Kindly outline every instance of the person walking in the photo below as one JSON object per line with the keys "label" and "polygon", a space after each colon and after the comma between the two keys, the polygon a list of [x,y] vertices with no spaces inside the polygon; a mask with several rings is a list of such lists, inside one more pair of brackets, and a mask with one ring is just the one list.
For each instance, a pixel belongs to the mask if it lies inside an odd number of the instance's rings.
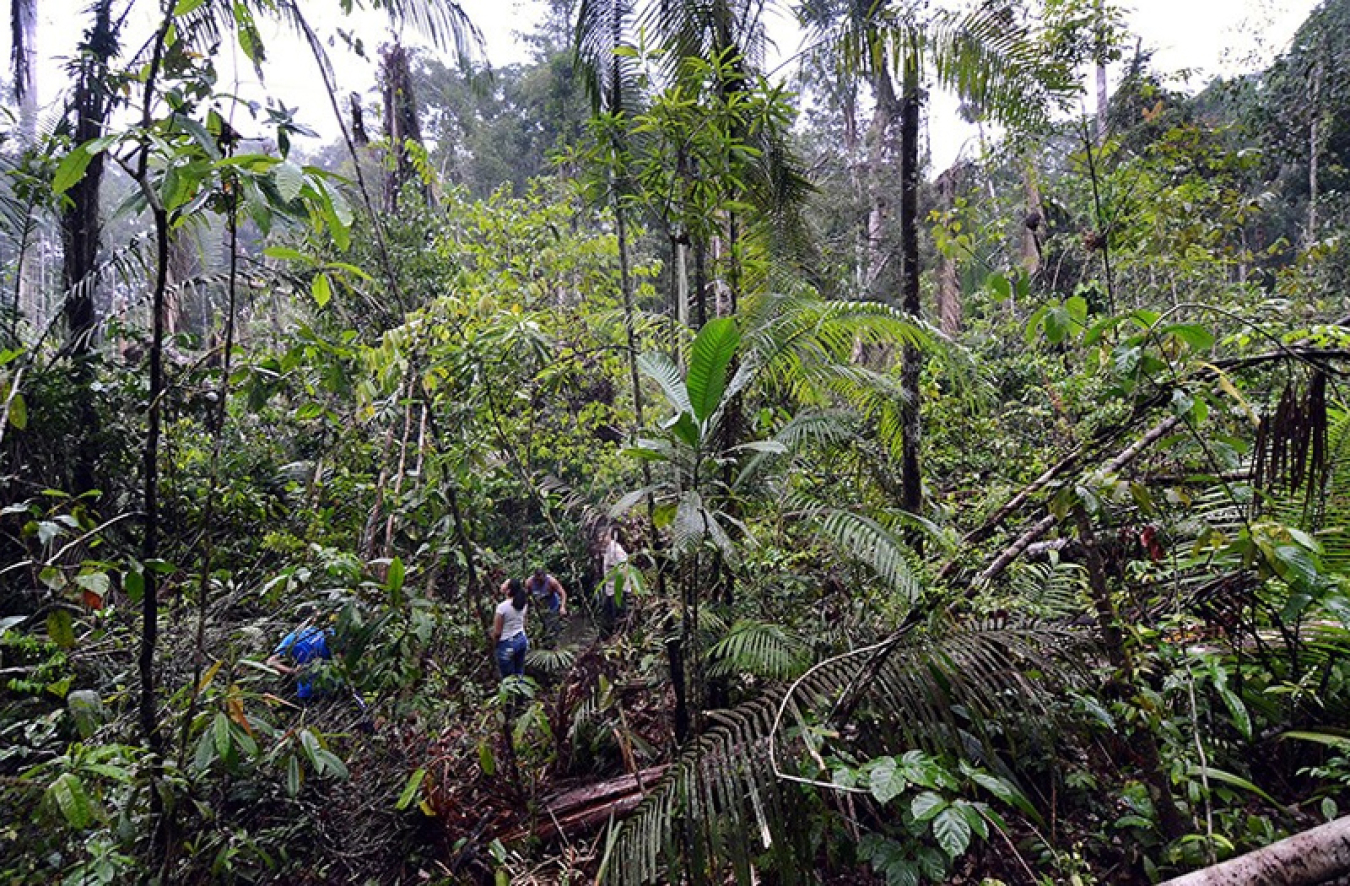
{"label": "person walking", "polygon": [[603,629],[606,636],[613,632],[624,613],[624,598],[630,590],[629,573],[627,568],[628,554],[620,542],[618,529],[612,529],[605,549],[602,556],[602,573],[604,577],[603,592]]}
{"label": "person walking", "polygon": [[502,679],[517,675],[523,675],[525,655],[529,647],[528,637],[525,632],[525,622],[528,609],[529,594],[520,579],[510,579],[501,586],[500,591],[506,598],[497,605],[491,634],[494,645],[496,662]]}

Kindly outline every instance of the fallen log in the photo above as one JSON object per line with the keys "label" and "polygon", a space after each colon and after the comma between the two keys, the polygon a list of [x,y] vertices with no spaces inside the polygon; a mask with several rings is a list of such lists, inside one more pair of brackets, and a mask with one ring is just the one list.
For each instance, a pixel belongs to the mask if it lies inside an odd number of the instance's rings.
{"label": "fallen log", "polygon": [[599,828],[612,819],[621,818],[634,809],[644,798],[647,792],[669,768],[669,764],[662,764],[610,780],[588,784],[554,795],[544,800],[534,825],[521,827],[499,837],[505,842],[511,842],[529,836],[544,839],[558,837],[573,838]]}
{"label": "fallen log", "polygon": [[1224,862],[1165,882],[1162,886],[1315,886],[1350,874],[1350,816],[1346,816]]}

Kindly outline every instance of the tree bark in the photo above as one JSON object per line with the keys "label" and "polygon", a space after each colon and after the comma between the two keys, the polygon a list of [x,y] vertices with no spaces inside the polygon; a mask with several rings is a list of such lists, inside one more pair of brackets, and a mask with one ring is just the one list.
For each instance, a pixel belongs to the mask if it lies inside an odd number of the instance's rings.
{"label": "tree bark", "polygon": [[[67,327],[66,351],[74,361],[75,405],[79,428],[72,465],[72,492],[78,495],[95,489],[93,437],[98,422],[90,386],[94,378],[89,365],[97,319],[94,292],[97,275],[96,266],[100,235],[100,191],[104,168],[104,152],[94,153],[82,178],[66,193],[69,201],[61,216],[64,302],[63,312]],[[81,45],[81,58],[72,109],[74,143],[80,145],[102,135],[113,102],[107,88],[109,61],[118,53],[117,29],[111,19],[111,0],[102,0],[93,10],[94,20]]]}
{"label": "tree bark", "polygon": [[[902,290],[901,309],[916,321],[921,318],[918,253],[919,115],[921,98],[917,63],[910,58],[904,71],[901,101],[901,195],[900,219]],[[920,352],[913,344],[904,345],[901,381],[902,451],[901,465],[902,509],[918,515],[922,509],[922,485],[920,473],[921,422],[919,388],[922,360]],[[907,541],[922,553],[922,537],[918,529],[907,532]]]}
{"label": "tree bark", "polygon": [[1210,867],[1165,882],[1162,886],[1313,886],[1350,874],[1350,815]]}
{"label": "tree bark", "polygon": [[1104,142],[1107,130],[1109,101],[1107,81],[1107,57],[1106,34],[1103,20],[1105,12],[1103,0],[1096,0],[1095,6],[1096,18],[1096,33],[1094,52],[1096,88],[1095,139],[1099,146]]}
{"label": "tree bark", "polygon": [[[391,211],[396,210],[401,189],[410,182],[421,180],[407,145],[411,141],[420,145],[422,141],[408,55],[400,43],[396,41],[382,49],[380,75],[384,106],[384,128],[389,147],[395,158],[393,167],[386,181],[385,206]],[[431,195],[426,184],[420,184],[418,189],[424,202],[430,203]]]}
{"label": "tree bark", "polygon": [[868,195],[868,212],[866,228],[866,268],[862,277],[865,290],[873,300],[894,303],[895,296],[891,289],[890,256],[886,246],[891,215],[891,192],[885,174],[895,153],[893,139],[896,121],[902,114],[889,73],[884,67],[872,76],[874,107],[867,137],[868,149],[867,179]]}
{"label": "tree bark", "polygon": [[[937,272],[937,295],[941,330],[945,335],[954,337],[960,333],[963,311],[959,274],[958,259],[948,250],[944,250]],[[955,207],[957,186],[961,168],[958,163],[945,171],[937,180],[941,203],[944,210],[951,212]]]}
{"label": "tree bark", "polygon": [[1324,66],[1323,60],[1319,57],[1313,68],[1311,105],[1312,115],[1309,138],[1309,168],[1308,177],[1309,187],[1308,226],[1305,245],[1311,245],[1317,241],[1318,216],[1317,208],[1319,196],[1319,166],[1321,133],[1320,120],[1321,116],[1320,103]]}

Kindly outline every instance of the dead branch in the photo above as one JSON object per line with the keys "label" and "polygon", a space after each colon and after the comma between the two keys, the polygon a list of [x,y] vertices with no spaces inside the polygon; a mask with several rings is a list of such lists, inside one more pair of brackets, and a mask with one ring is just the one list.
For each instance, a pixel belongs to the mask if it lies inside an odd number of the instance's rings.
{"label": "dead branch", "polygon": [[1310,886],[1329,882],[1350,873],[1350,815],[1226,861],[1165,882],[1162,886],[1280,886]]}

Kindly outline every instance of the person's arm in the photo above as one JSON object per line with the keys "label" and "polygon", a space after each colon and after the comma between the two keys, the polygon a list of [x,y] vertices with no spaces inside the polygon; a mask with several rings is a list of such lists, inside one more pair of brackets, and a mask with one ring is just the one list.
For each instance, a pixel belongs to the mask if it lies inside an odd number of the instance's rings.
{"label": "person's arm", "polygon": [[493,642],[495,643],[500,641],[502,632],[504,627],[504,619],[502,614],[499,612],[494,615],[494,621],[491,633]]}
{"label": "person's arm", "polygon": [[265,664],[269,667],[285,675],[294,675],[298,670],[294,667],[288,665],[282,655],[278,653],[274,653],[267,660]]}
{"label": "person's arm", "polygon": [[567,615],[567,593],[561,582],[555,577],[550,577],[552,589],[558,596],[560,603],[560,615]]}
{"label": "person's arm", "polygon": [[266,665],[284,675],[293,675],[297,673],[298,668],[288,663],[288,657],[294,642],[295,633],[286,636],[274,652],[266,661]]}

